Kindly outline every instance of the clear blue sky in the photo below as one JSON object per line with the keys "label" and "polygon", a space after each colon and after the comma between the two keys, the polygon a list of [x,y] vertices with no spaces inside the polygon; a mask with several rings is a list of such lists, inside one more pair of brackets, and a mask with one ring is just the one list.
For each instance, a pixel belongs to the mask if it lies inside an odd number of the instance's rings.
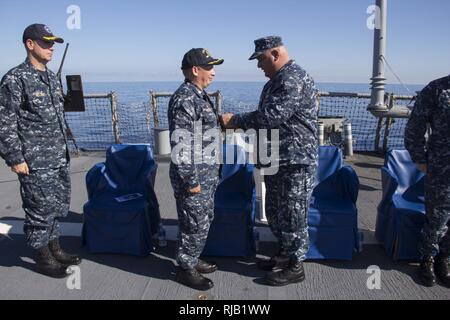
{"label": "clear blue sky", "polygon": [[[216,81],[266,81],[255,63],[247,60],[254,48],[253,40],[266,35],[281,35],[292,56],[320,82],[368,82],[372,71],[372,57],[373,31],[367,28],[366,23],[369,16],[366,12],[367,7],[373,4],[375,0],[278,0],[237,0],[217,1],[195,0],[166,0],[162,1],[142,0],[94,0],[49,1],[0,0],[0,27],[2,38],[0,73],[4,73],[24,59],[24,51],[21,41],[22,32],[27,25],[36,22],[46,23],[56,33],[71,43],[64,73],[81,74],[85,81],[175,81],[181,80],[180,65],[183,54],[192,47],[206,47],[215,56],[225,59],[225,65],[217,67]],[[389,62],[405,83],[425,84],[434,78],[450,74],[450,37],[449,0],[388,0],[388,46],[387,55]],[[66,26],[67,6],[77,4],[81,9],[81,30],[69,30]],[[54,62],[49,66],[53,69],[57,69],[64,46],[58,46]],[[396,79],[388,72],[389,83],[397,83]]]}

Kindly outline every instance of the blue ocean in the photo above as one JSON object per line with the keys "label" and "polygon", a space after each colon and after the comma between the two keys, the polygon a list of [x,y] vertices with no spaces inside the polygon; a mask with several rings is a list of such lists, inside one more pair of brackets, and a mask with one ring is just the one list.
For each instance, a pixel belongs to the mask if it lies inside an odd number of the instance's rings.
{"label": "blue ocean", "polygon": [[[149,97],[149,91],[174,92],[182,82],[99,82],[97,83],[83,83],[85,93],[108,93],[113,91],[118,95],[119,103],[138,103],[148,101]],[[260,94],[265,83],[263,82],[214,82],[206,91],[211,92],[221,90],[225,102],[229,103],[233,102],[247,104],[254,104],[257,106]],[[316,86],[320,91],[337,92],[370,93],[370,84],[332,83],[317,83]],[[406,85],[406,89],[403,85],[387,85],[387,92],[399,95],[414,95],[416,91],[423,89],[424,85]]]}
{"label": "blue ocean", "polygon": [[[114,91],[117,96],[118,102],[118,129],[121,143],[153,143],[153,116],[150,106],[150,91],[157,92],[174,92],[182,82],[104,82],[90,83],[83,83],[84,94],[107,94]],[[82,113],[67,113],[68,121],[79,147],[88,150],[101,150],[107,148],[114,140],[110,107],[108,99],[88,101],[86,112]],[[320,116],[341,116],[351,121],[353,129],[354,147],[356,151],[373,151],[373,143],[378,120],[365,110],[371,99],[328,98],[321,100]],[[222,111],[235,113],[252,111],[257,108],[260,95],[265,82],[215,82],[206,90],[211,93],[220,90],[223,98],[222,103]],[[370,84],[332,83],[317,83],[318,91],[327,92],[370,93]],[[402,139],[405,123],[405,119],[397,119],[389,136],[389,147],[401,147],[403,143]],[[422,85],[388,85],[385,91],[399,95],[413,96],[425,86]],[[159,103],[159,119],[162,126],[167,125],[167,115],[166,111],[168,99],[162,99]],[[411,105],[412,101],[402,101],[403,105]]]}

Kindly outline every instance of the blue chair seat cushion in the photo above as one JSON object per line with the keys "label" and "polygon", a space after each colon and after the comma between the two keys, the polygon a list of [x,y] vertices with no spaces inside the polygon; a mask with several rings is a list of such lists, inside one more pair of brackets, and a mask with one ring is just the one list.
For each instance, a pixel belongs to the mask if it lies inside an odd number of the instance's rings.
{"label": "blue chair seat cushion", "polygon": [[425,220],[425,204],[422,202],[412,202],[407,200],[401,195],[393,195],[393,204],[396,210],[394,213],[397,226],[400,226],[408,228],[422,228],[423,224]]}
{"label": "blue chair seat cushion", "polygon": [[308,225],[316,227],[320,226],[329,227],[334,227],[338,228],[343,227],[357,227],[357,208],[352,202],[346,201],[338,198],[334,199],[329,199],[320,201],[316,197],[309,207],[308,220]]}
{"label": "blue chair seat cushion", "polygon": [[242,211],[247,209],[252,206],[252,202],[249,202],[248,196],[244,194],[240,193],[232,193],[228,194],[222,193],[217,197],[215,199],[215,208],[220,210],[224,209],[234,211]]}
{"label": "blue chair seat cushion", "polygon": [[120,223],[126,223],[129,221],[134,219],[137,215],[142,214],[143,211],[147,210],[148,204],[145,200],[135,200],[127,202],[122,203],[108,204],[102,201],[98,201],[98,199],[94,199],[86,203],[84,209],[85,215],[93,218],[104,219],[108,221]]}
{"label": "blue chair seat cushion", "polygon": [[357,246],[355,237],[356,230],[351,226],[339,228],[322,226],[317,227],[310,226],[308,229],[310,245],[307,255],[307,259],[327,259],[346,260],[350,260],[353,258],[353,254]]}
{"label": "blue chair seat cushion", "polygon": [[417,211],[418,214],[422,213],[423,215],[425,212],[425,203],[422,201],[411,201],[407,199],[402,195],[398,194],[394,194],[392,198],[393,203],[394,205],[397,209]]}
{"label": "blue chair seat cushion", "polygon": [[151,230],[145,202],[140,201],[131,206],[127,204],[107,208],[98,206],[95,202],[90,201],[84,207],[83,241],[89,251],[93,253],[117,253],[130,254],[140,256],[148,255],[153,249],[151,241]]}
{"label": "blue chair seat cushion", "polygon": [[424,185],[425,177],[423,173],[419,171],[414,163],[411,159],[407,150],[390,150],[386,156],[385,163],[381,170],[382,175],[383,197],[378,207],[378,211],[376,229],[376,237],[383,245],[387,253],[395,259],[416,260],[420,258],[418,247],[422,227],[425,220]]}
{"label": "blue chair seat cushion", "polygon": [[255,251],[255,241],[253,231],[253,226],[251,212],[247,211],[235,212],[223,210],[218,210],[216,207],[214,221],[211,225],[208,236],[208,238],[202,255],[219,256],[227,256],[242,257],[251,256]]}

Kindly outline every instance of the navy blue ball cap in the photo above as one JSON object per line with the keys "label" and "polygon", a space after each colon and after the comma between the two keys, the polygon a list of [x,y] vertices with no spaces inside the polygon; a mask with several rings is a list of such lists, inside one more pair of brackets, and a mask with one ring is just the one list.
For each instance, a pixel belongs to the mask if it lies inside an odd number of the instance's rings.
{"label": "navy blue ball cap", "polygon": [[248,60],[253,60],[255,59],[262,54],[267,50],[282,46],[284,45],[281,37],[277,36],[270,36],[262,38],[261,38],[254,41],[255,45],[255,51]]}
{"label": "navy blue ball cap", "polygon": [[43,24],[32,24],[25,29],[23,35],[23,43],[25,43],[28,39],[35,40],[41,40],[47,42],[51,42],[64,43],[64,40],[62,38],[55,36],[52,32],[49,27]]}
{"label": "navy blue ball cap", "polygon": [[195,66],[207,66],[220,65],[225,61],[222,59],[217,59],[212,57],[208,50],[201,48],[193,48],[187,52],[184,56],[182,61],[182,65],[181,69],[186,70],[184,69],[189,69]]}

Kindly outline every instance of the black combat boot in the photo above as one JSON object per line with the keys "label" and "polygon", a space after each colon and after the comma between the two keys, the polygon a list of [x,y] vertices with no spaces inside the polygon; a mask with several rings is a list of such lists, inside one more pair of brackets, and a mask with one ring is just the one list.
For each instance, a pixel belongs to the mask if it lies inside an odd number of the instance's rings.
{"label": "black combat boot", "polygon": [[71,274],[71,272],[66,265],[61,264],[55,259],[47,246],[45,246],[36,250],[34,259],[36,263],[35,267],[38,272],[51,277],[56,278],[63,278]]}
{"label": "black combat boot", "polygon": [[419,278],[423,285],[430,287],[434,286],[436,283],[436,277],[434,271],[434,260],[432,256],[424,257],[420,264],[419,273]]}
{"label": "black combat boot", "polygon": [[60,263],[66,265],[78,265],[82,262],[81,258],[75,255],[71,255],[63,251],[61,247],[60,246],[58,238],[50,241],[48,246],[54,258]]}
{"label": "black combat boot", "polygon": [[198,258],[198,262],[195,268],[199,273],[204,274],[209,274],[214,272],[218,269],[217,264],[213,262],[209,262],[199,259]]}
{"label": "black combat boot", "polygon": [[185,270],[180,267],[176,274],[176,281],[179,283],[189,287],[196,290],[204,291],[208,290],[212,288],[214,284],[210,279],[204,277],[195,269],[189,269]]}
{"label": "black combat boot", "polygon": [[288,267],[289,265],[290,258],[282,253],[278,253],[278,254],[274,256],[269,260],[264,260],[258,261],[257,266],[262,270],[267,271],[271,271],[275,269],[283,269]]}
{"label": "black combat boot", "polygon": [[288,267],[277,271],[270,272],[266,275],[265,279],[266,283],[272,286],[283,286],[295,283],[299,283],[305,280],[305,275],[303,266],[303,262],[299,261],[299,262],[291,260]]}
{"label": "black combat boot", "polygon": [[436,256],[434,266],[435,274],[437,278],[445,287],[450,288],[450,275],[449,260],[449,256],[440,254]]}

